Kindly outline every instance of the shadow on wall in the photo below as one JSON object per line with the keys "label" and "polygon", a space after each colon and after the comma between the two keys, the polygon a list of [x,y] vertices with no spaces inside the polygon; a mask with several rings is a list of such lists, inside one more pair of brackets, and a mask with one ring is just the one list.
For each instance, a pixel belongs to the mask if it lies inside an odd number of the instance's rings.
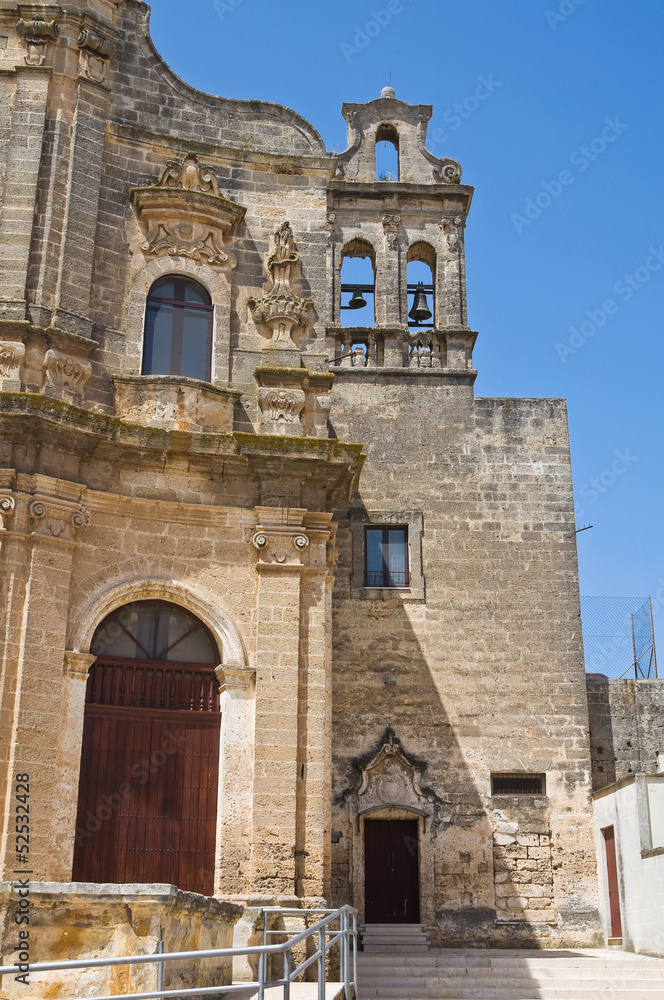
{"label": "shadow on wall", "polygon": [[[458,738],[480,737],[479,721],[472,708],[450,720],[438,685],[409,618],[412,614],[422,624],[422,602],[411,604],[396,592],[379,600],[351,598],[348,585],[352,541],[346,511],[339,515],[340,570],[334,599],[333,676],[333,818],[332,901],[335,906],[347,902],[358,907],[361,922],[420,922],[429,925],[432,946],[542,947],[550,934],[553,915],[553,878],[547,808],[543,799],[517,803],[515,808],[501,799],[502,808],[489,813],[465,762]],[[412,856],[416,853],[415,878],[419,880],[419,913],[411,910],[399,919],[399,910],[412,878]],[[403,825],[401,848],[386,825],[381,833],[374,825],[376,821]],[[369,853],[381,850],[388,860],[376,870]],[[459,667],[446,678],[454,687],[465,682]],[[376,897],[374,877],[385,883]],[[368,524],[372,516],[363,506],[363,516]],[[380,836],[389,841],[381,849]],[[530,866],[521,864],[532,855]]]}

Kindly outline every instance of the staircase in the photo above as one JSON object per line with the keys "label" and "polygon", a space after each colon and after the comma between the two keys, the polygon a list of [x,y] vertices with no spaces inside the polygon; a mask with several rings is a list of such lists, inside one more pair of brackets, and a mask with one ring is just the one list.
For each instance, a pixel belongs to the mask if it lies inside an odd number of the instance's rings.
{"label": "staircase", "polygon": [[360,926],[361,940],[365,955],[371,954],[396,953],[400,955],[421,954],[427,952],[429,945],[425,925],[419,924],[369,924]]}
{"label": "staircase", "polygon": [[611,949],[553,951],[477,949],[427,949],[424,927],[417,926],[419,933],[392,925],[391,931],[377,931],[378,924],[365,929],[365,950],[358,955],[358,1000],[381,998],[385,1000],[664,1000],[664,960]]}

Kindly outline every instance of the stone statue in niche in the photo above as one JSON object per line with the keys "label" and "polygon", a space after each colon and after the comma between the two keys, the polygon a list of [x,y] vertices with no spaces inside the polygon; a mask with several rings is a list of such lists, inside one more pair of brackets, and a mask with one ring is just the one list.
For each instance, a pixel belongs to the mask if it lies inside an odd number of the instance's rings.
{"label": "stone statue in niche", "polygon": [[296,296],[291,286],[293,270],[300,260],[300,254],[296,251],[293,234],[289,222],[285,221],[274,235],[275,249],[268,257],[267,266],[272,282],[272,287],[266,295],[259,299],[250,299],[249,303],[254,321],[269,330],[273,344],[286,347],[295,347],[292,334],[297,327],[306,326],[313,306],[313,300]]}

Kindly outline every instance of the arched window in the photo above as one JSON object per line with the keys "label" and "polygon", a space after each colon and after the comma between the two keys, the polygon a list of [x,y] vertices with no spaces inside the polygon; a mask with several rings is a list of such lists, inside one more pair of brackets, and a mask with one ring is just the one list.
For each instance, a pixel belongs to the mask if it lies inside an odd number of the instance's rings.
{"label": "arched window", "polygon": [[154,283],[148,295],[145,324],[142,375],[180,375],[209,382],[211,375],[213,307],[209,293],[200,284],[184,276],[168,275]]}
{"label": "arched window", "polygon": [[220,720],[219,687],[214,668],[221,662],[217,646],[207,627],[184,608],[157,599],[131,603],[111,613],[98,627],[90,649],[98,658],[91,668],[87,685],[73,872],[74,881],[124,883],[171,883],[185,890],[212,896],[219,757]]}
{"label": "arched window", "polygon": [[395,127],[387,124],[381,124],[376,131],[375,150],[376,181],[399,181],[399,136]]}

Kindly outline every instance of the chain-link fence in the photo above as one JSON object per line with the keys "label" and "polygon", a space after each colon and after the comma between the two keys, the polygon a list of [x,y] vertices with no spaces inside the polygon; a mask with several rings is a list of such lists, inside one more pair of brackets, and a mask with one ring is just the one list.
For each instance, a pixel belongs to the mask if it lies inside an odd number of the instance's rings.
{"label": "chain-link fence", "polygon": [[611,678],[633,677],[638,679],[657,677],[656,653],[652,620],[652,607],[650,599],[619,597],[590,596],[581,598],[581,612],[583,631],[586,672],[601,673]]}

